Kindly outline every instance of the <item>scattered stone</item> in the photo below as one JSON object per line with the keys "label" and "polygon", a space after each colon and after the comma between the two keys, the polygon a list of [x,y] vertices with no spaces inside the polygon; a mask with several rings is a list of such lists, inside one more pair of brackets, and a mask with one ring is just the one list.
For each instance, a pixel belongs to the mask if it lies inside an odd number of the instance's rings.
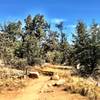
{"label": "scattered stone", "polygon": [[40,90],[40,93],[48,93],[53,92],[55,91],[51,88],[47,88],[49,89]]}
{"label": "scattered stone", "polygon": [[60,79],[58,75],[54,75],[49,79],[54,80],[59,80]]}
{"label": "scattered stone", "polygon": [[47,93],[54,92],[54,90],[52,84],[49,83],[49,84],[44,85],[42,89],[41,88],[40,93]]}
{"label": "scattered stone", "polygon": [[37,72],[29,72],[29,76],[28,74],[29,78],[34,78],[32,79],[36,78],[39,78],[39,73]]}
{"label": "scattered stone", "polygon": [[42,92],[47,93],[54,92],[54,90],[50,89],[48,89]]}
{"label": "scattered stone", "polygon": [[65,81],[64,79],[62,79],[58,80],[55,84],[52,85],[55,86],[60,86],[64,85]]}
{"label": "scattered stone", "polygon": [[52,84],[47,84],[48,87],[52,87]]}

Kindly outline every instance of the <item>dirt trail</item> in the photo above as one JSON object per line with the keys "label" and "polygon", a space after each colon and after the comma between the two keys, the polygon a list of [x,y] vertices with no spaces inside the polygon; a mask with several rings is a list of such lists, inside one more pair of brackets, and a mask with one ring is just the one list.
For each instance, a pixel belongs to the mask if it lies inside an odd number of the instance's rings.
{"label": "dirt trail", "polygon": [[52,88],[56,91],[52,92],[41,93],[42,90],[46,90],[47,89],[46,87],[49,82],[50,84],[49,78],[50,80],[50,77],[44,76],[40,76],[40,77],[39,79],[29,80],[28,86],[20,91],[17,95],[16,92],[16,90],[13,94],[9,94],[9,93],[5,95],[0,95],[0,100],[87,100],[86,98],[81,96],[77,94],[73,94],[67,93],[63,91],[59,88]]}
{"label": "dirt trail", "polygon": [[[58,87],[48,86],[48,84],[50,85],[52,81],[51,81],[49,76],[45,76],[39,75],[41,76],[37,79],[31,79],[27,80],[29,79],[26,80],[28,84],[27,85],[25,88],[21,89],[18,91],[12,91],[8,92],[8,91],[3,94],[0,94],[0,100],[88,100],[87,98],[82,96],[78,94],[72,94],[65,91],[63,91],[64,87]],[[54,70],[56,73],[57,69],[56,69],[51,69]],[[53,82],[55,82],[54,79]],[[51,91],[52,89],[54,91]],[[45,91],[46,89],[46,93]],[[48,91],[49,89],[50,91]]]}
{"label": "dirt trail", "polygon": [[19,94],[16,94],[16,91],[15,94],[11,94],[7,95],[8,94],[4,95],[0,95],[0,100],[39,100],[39,93],[43,86],[45,85],[46,81],[48,81],[49,78],[47,77],[40,76],[40,78],[39,79],[29,80],[28,86],[20,91]]}
{"label": "dirt trail", "polygon": [[38,79],[32,80],[29,84],[29,86],[23,90],[24,91],[20,94],[14,99],[12,100],[39,100],[39,93],[42,88],[48,80],[48,77],[44,77],[42,76]]}

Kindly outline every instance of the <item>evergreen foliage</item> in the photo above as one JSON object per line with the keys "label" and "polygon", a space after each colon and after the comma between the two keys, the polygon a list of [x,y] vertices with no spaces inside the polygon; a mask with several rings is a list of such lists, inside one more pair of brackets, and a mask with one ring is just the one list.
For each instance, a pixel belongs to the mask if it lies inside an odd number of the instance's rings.
{"label": "evergreen foliage", "polygon": [[26,26],[22,27],[23,26],[21,21],[14,22],[10,22],[0,26],[0,60],[1,58],[4,62],[6,64],[15,66],[19,68],[19,67],[23,68],[28,65],[32,65],[37,64],[41,65],[43,62],[47,62],[55,64],[71,65],[75,66],[78,64],[80,64],[80,69],[78,70],[79,74],[83,75],[92,74],[92,73],[96,68],[100,66],[100,25],[94,22],[93,23],[88,29],[84,23],[85,22],[79,21],[76,26],[76,30],[74,34],[73,35],[73,43],[71,44],[68,42],[66,34],[67,34],[64,29],[65,29],[64,22],[61,22],[55,25],[55,27],[59,30],[53,31],[55,30],[52,30],[51,26],[46,20],[43,15],[39,14],[38,14],[33,17],[30,15],[26,17],[25,21],[25,25]]}

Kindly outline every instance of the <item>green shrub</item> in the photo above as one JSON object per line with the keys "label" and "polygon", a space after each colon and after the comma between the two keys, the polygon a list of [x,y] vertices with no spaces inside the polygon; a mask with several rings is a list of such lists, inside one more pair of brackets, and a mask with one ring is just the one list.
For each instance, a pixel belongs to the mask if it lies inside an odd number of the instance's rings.
{"label": "green shrub", "polygon": [[63,57],[63,53],[59,52],[60,51],[55,51],[54,56],[54,60],[53,58],[54,63],[59,64],[61,64]]}
{"label": "green shrub", "polygon": [[16,58],[11,60],[11,65],[15,67],[14,68],[20,69],[24,69],[25,67],[26,65],[27,67],[27,60],[26,59]]}
{"label": "green shrub", "polygon": [[47,51],[46,57],[47,58],[45,58],[47,62],[52,63],[53,63],[53,60],[55,56],[54,52],[49,51],[48,53]]}
{"label": "green shrub", "polygon": [[54,52],[49,51],[48,53],[47,51],[46,57],[46,61],[50,63],[57,64],[61,64],[62,58],[63,58],[62,55],[63,57],[62,53],[61,53],[58,51],[52,51]]}
{"label": "green shrub", "polygon": [[41,58],[35,58],[31,59],[31,62],[29,62],[29,65],[40,65],[41,66],[44,62],[45,64],[45,60],[44,60]]}

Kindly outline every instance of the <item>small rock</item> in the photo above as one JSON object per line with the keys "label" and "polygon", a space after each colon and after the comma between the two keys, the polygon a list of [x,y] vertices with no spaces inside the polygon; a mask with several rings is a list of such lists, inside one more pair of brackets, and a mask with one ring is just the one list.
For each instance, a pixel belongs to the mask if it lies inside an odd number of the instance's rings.
{"label": "small rock", "polygon": [[64,79],[61,79],[57,81],[54,85],[55,86],[59,86],[64,85],[65,81]]}
{"label": "small rock", "polygon": [[60,79],[58,75],[54,75],[49,79],[54,80],[59,80]]}
{"label": "small rock", "polygon": [[47,84],[48,87],[52,87],[52,84]]}
{"label": "small rock", "polygon": [[77,64],[77,69],[80,69],[80,64],[81,63]]}
{"label": "small rock", "polygon": [[54,90],[43,90],[45,91],[40,91],[40,93],[47,93],[54,92]]}
{"label": "small rock", "polygon": [[50,89],[46,90],[43,92],[46,93],[54,92],[54,90]]}
{"label": "small rock", "polygon": [[27,79],[27,75],[22,76],[25,78],[23,79]]}
{"label": "small rock", "polygon": [[36,78],[39,78],[39,73],[37,72],[29,72],[29,76],[28,74],[29,78],[34,78],[32,79]]}
{"label": "small rock", "polygon": [[100,83],[98,82],[97,81],[96,86],[100,87]]}
{"label": "small rock", "polygon": [[48,84],[44,86],[40,91],[40,93],[47,93],[54,92],[54,90],[52,86],[52,84]]}

